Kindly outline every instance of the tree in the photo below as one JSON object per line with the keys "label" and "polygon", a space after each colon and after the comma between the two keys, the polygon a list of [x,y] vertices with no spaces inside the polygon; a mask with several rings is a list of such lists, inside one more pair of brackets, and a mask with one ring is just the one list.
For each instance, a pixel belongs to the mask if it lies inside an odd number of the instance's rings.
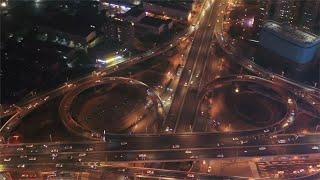
{"label": "tree", "polygon": [[232,25],[229,30],[229,33],[232,38],[236,38],[240,36],[241,29],[237,26],[236,25]]}

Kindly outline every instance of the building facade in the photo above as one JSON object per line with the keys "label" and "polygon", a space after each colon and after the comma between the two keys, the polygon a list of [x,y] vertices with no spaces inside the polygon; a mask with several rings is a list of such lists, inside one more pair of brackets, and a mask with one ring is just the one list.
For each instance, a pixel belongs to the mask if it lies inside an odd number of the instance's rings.
{"label": "building facade", "polygon": [[317,53],[320,47],[320,37],[314,34],[307,32],[301,30],[291,26],[285,25],[272,21],[267,21],[264,25],[260,34],[260,42],[261,46],[274,52],[285,58],[294,62],[298,64],[304,64],[309,62],[313,60]]}
{"label": "building facade", "polygon": [[191,11],[195,8],[194,5],[193,1],[186,2],[178,4],[173,2],[165,1],[164,2],[158,1],[147,1],[143,2],[143,4],[144,7],[147,12],[159,15],[170,18],[174,20],[180,21],[183,22],[188,22],[191,15]]}
{"label": "building facade", "polygon": [[269,0],[267,5],[269,17],[271,19],[279,22],[288,24],[298,26],[304,29],[305,30],[318,34],[320,34],[320,1],[316,0],[308,0],[304,1],[300,0]]}

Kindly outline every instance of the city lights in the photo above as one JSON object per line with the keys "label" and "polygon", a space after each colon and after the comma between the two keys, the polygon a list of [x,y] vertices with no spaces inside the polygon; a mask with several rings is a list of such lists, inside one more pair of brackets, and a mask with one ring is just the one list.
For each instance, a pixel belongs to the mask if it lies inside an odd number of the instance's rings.
{"label": "city lights", "polygon": [[170,0],[88,0],[54,1],[50,0],[14,1],[1,0],[1,84],[0,123],[0,179],[210,179],[320,179],[320,117],[319,63],[320,57],[320,1],[296,0],[191,0],[186,1]]}

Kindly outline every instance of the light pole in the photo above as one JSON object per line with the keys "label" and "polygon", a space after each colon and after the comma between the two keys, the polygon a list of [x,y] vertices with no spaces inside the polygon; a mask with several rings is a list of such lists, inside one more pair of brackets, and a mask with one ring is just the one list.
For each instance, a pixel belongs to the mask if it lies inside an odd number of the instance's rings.
{"label": "light pole", "polygon": [[106,130],[103,130],[103,141],[106,142]]}

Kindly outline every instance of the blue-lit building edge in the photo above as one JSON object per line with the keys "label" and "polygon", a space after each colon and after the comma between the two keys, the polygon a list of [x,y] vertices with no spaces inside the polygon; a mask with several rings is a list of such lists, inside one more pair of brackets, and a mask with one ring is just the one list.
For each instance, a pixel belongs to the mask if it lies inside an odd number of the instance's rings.
{"label": "blue-lit building edge", "polygon": [[260,36],[260,42],[261,46],[274,52],[288,59],[300,64],[304,64],[309,62],[312,61],[320,47],[320,43],[318,43],[312,46],[308,47],[302,47],[291,42],[281,38],[274,34],[263,29],[262,30]]}

